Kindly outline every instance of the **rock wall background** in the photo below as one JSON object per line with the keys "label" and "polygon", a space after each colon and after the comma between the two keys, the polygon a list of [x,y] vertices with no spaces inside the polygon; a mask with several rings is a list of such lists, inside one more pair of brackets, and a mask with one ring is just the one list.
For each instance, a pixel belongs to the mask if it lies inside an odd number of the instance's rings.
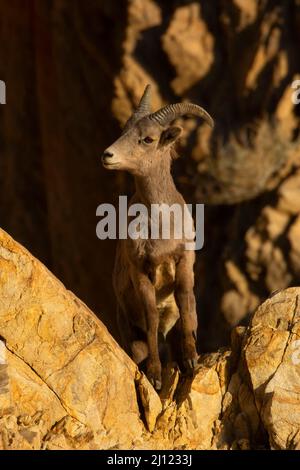
{"label": "rock wall background", "polygon": [[300,77],[299,41],[300,21],[300,0],[277,1],[273,0],[183,1],[121,0],[117,2],[91,0],[87,2],[58,0],[40,2],[36,0],[0,2],[0,78],[7,84],[7,104],[0,109],[0,225],[29,249],[96,312],[116,337],[111,276],[114,254],[114,242],[96,240],[96,206],[102,202],[116,202],[118,195],[133,191],[128,175],[107,173],[100,165],[100,156],[104,148],[118,136],[120,127],[136,104],[146,82],[154,85],[153,108],[175,101],[190,100],[205,106],[216,120],[214,132],[190,119],[184,121],[185,134],[178,149],[183,156],[173,168],[176,181],[189,202],[206,202],[205,248],[197,254],[196,289],[200,323],[200,350],[210,350],[228,343],[230,330],[234,325],[247,322],[250,314],[272,291],[299,284],[300,258],[298,243],[300,199],[299,128],[300,108],[291,102],[291,82]]}

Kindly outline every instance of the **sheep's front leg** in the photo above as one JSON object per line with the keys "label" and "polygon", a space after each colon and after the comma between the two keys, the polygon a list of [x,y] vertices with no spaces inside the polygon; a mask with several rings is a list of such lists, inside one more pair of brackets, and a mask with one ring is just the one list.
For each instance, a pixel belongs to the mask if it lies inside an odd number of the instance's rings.
{"label": "sheep's front leg", "polygon": [[180,315],[182,335],[183,360],[189,368],[193,369],[197,366],[198,356],[196,346],[197,322],[196,303],[193,289],[194,287],[194,276],[193,267],[195,259],[195,255],[193,251],[185,251],[176,268],[176,275],[175,296]]}
{"label": "sheep's front leg", "polygon": [[135,282],[134,282],[137,293],[141,301],[144,312],[146,317],[147,331],[148,356],[147,363],[147,377],[155,388],[157,390],[161,390],[161,364],[159,356],[158,343],[158,337],[159,315],[156,305],[155,289],[147,275],[143,273],[138,273],[135,277]]}

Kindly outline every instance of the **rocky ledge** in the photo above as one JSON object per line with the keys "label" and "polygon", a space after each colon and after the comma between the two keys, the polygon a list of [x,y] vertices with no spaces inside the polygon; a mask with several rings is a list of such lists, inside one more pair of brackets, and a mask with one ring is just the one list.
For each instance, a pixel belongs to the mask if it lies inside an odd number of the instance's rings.
{"label": "rocky ledge", "polygon": [[182,377],[172,364],[165,370],[163,388],[159,396],[136,366],[118,345],[101,322],[73,293],[68,291],[37,259],[0,229],[0,448],[5,449],[245,449],[251,448],[300,449],[300,288],[290,288],[273,295],[257,309],[248,328],[238,327],[232,333],[231,349],[201,356],[195,377]]}

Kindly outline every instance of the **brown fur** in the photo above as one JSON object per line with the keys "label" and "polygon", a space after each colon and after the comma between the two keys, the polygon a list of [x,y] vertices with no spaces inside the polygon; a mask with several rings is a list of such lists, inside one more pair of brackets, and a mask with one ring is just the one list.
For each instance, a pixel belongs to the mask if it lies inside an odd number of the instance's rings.
{"label": "brown fur", "polygon": [[[147,377],[158,390],[161,386],[161,363],[159,355],[158,338],[159,332],[165,337],[178,321],[180,321],[182,345],[182,358],[193,369],[197,362],[196,340],[197,320],[195,300],[193,291],[194,283],[193,267],[195,258],[194,252],[185,250],[185,239],[175,240],[171,232],[171,239],[144,240],[140,239],[134,240],[130,238],[118,242],[113,281],[118,303],[118,320],[124,347],[138,364],[147,357]],[[150,212],[151,204],[165,203],[169,205],[178,202],[182,207],[185,203],[181,194],[176,189],[170,169],[173,152],[172,146],[181,132],[180,128],[172,126],[165,128],[145,117],[140,120],[103,153],[103,163],[106,169],[120,169],[129,171],[135,178],[136,192],[129,203],[144,203]],[[145,137],[151,137],[154,142],[148,143],[144,142]]]}

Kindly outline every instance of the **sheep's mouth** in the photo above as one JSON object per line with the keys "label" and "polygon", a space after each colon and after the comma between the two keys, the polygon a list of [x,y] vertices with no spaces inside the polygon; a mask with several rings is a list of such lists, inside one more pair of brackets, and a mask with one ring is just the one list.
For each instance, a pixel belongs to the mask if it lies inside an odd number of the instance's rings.
{"label": "sheep's mouth", "polygon": [[104,168],[109,169],[117,168],[119,165],[119,163],[117,162],[110,162],[103,159],[102,158],[102,163],[104,167]]}

